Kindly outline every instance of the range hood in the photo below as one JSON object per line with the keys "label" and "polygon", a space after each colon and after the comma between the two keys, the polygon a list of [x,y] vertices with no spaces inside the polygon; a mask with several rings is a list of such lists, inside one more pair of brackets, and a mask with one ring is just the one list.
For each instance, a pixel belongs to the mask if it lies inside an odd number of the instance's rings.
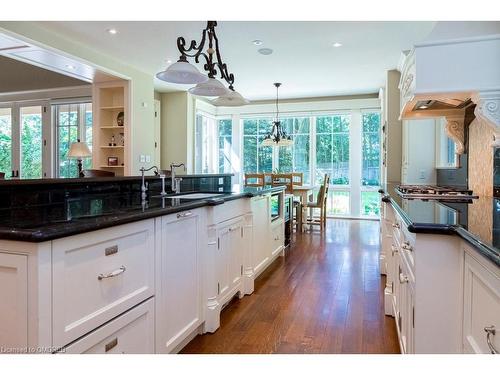
{"label": "range hood", "polygon": [[401,110],[400,119],[428,118],[445,117],[447,123],[446,127],[447,135],[457,143],[456,154],[464,153],[464,124],[465,110],[471,106],[476,105],[474,112],[478,121],[483,121],[494,131],[495,137],[493,146],[500,147],[500,35],[487,35],[489,36],[429,42],[416,45],[412,51],[403,52],[398,69],[401,73],[399,86]]}

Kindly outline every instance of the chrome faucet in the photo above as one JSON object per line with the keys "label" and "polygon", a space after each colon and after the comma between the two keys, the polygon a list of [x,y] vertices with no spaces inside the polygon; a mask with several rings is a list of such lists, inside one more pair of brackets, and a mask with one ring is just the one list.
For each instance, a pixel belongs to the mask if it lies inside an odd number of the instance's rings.
{"label": "chrome faucet", "polygon": [[184,167],[184,171],[186,171],[186,169],[185,164],[181,163],[177,164],[173,163],[170,164],[171,176],[171,188],[176,194],[180,193],[180,183],[182,180],[182,178],[176,178],[175,175],[175,168],[182,167]]}
{"label": "chrome faucet", "polygon": [[154,171],[155,175],[160,177],[162,181],[162,190],[161,195],[163,196],[167,194],[165,191],[165,175],[160,173],[159,170],[157,166],[153,166],[151,167],[146,169],[143,167],[140,168],[141,173],[142,177],[141,194],[141,198],[144,202],[147,196],[147,189],[148,187],[145,182],[145,172],[154,169]]}

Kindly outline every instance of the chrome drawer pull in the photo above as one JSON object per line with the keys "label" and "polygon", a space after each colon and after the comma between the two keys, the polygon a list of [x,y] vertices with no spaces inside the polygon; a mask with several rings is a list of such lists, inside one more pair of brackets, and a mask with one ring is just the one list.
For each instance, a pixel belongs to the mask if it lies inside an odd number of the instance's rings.
{"label": "chrome drawer pull", "polygon": [[404,241],[402,245],[402,247],[404,250],[413,251],[413,249],[409,242],[408,241]]}
{"label": "chrome drawer pull", "polygon": [[190,211],[186,211],[188,212],[182,212],[177,214],[177,218],[182,218],[187,217],[192,215],[192,212]]}
{"label": "chrome drawer pull", "polygon": [[396,253],[398,253],[398,250],[396,246],[392,245],[391,246],[391,252],[393,257]]}
{"label": "chrome drawer pull", "polygon": [[409,281],[408,277],[404,275],[401,272],[399,275],[399,279],[401,284],[407,283]]}
{"label": "chrome drawer pull", "polygon": [[120,268],[111,272],[107,274],[99,274],[97,277],[98,280],[102,280],[108,278],[112,278],[117,276],[125,272],[126,270],[125,266],[121,266]]}
{"label": "chrome drawer pull", "polygon": [[491,336],[489,335],[493,335],[494,336],[496,332],[495,326],[493,325],[492,325],[484,328],[484,330],[487,334],[486,336],[487,344],[491,352],[491,354],[499,354],[499,352],[494,346],[491,341]]}
{"label": "chrome drawer pull", "polygon": [[118,343],[118,339],[116,338],[115,338],[109,342],[105,346],[105,352],[107,352],[116,347]]}

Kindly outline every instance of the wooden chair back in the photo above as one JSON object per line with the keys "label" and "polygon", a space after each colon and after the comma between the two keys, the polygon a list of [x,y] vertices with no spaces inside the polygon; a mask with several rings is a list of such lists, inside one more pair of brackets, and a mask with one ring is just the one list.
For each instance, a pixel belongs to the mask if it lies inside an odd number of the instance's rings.
{"label": "wooden chair back", "polygon": [[251,187],[263,187],[264,185],[264,174],[260,173],[245,173],[244,178],[244,186]]}
{"label": "wooden chair back", "polygon": [[83,170],[83,176],[86,177],[114,177],[115,175],[115,173],[111,171],[100,170],[94,169],[90,169],[86,170]]}
{"label": "wooden chair back", "polygon": [[323,183],[324,191],[322,204],[324,211],[325,209],[325,215],[326,213],[327,203],[329,186],[330,182],[330,178],[329,174],[325,174]]}
{"label": "wooden chair back", "polygon": [[296,186],[303,186],[303,172],[294,172],[292,173],[293,181],[293,185]]}
{"label": "wooden chair back", "polygon": [[264,177],[264,185],[272,185],[272,178],[273,174],[268,172],[269,173],[263,173]]}
{"label": "wooden chair back", "polygon": [[290,194],[293,194],[293,177],[292,173],[280,173],[276,174],[276,173],[272,175],[272,186],[286,186],[286,192]]}
{"label": "wooden chair back", "polygon": [[5,179],[5,173],[4,172],[0,172],[0,179]]}

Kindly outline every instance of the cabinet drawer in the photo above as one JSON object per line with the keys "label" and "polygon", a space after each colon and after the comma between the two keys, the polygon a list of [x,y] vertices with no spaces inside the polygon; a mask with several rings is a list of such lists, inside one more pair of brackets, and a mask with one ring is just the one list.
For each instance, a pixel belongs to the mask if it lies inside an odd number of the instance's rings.
{"label": "cabinet drawer", "polygon": [[154,294],[154,219],[133,223],[53,241],[53,346],[63,346],[87,333],[148,298]]}
{"label": "cabinet drawer", "polygon": [[141,304],[73,343],[65,348],[61,353],[70,354],[152,354],[155,352],[154,347],[154,298],[152,298]]}
{"label": "cabinet drawer", "polygon": [[500,352],[500,277],[498,272],[492,272],[480,263],[473,257],[466,253],[465,258],[464,299],[464,314],[463,341],[465,352],[474,353],[491,353],[491,347],[488,345],[486,328],[491,327],[497,331],[495,335],[490,334],[490,344]]}

